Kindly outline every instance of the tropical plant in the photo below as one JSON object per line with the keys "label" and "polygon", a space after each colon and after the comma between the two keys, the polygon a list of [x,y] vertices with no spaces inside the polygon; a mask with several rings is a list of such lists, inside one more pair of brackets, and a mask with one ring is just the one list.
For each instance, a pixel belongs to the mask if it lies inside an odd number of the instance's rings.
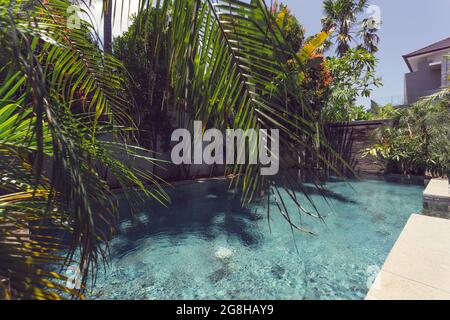
{"label": "tropical plant", "polygon": [[283,33],[287,42],[291,47],[294,52],[298,52],[302,47],[305,41],[305,29],[291,12],[288,6],[284,4],[278,4],[276,0],[272,7],[272,13],[274,16],[274,20]]}
{"label": "tropical plant", "polygon": [[383,106],[380,106],[379,104],[372,100],[370,110],[368,111],[369,119],[372,120],[384,120],[393,119],[400,115],[400,111],[391,104],[387,104]]}
{"label": "tropical plant", "polygon": [[412,106],[407,107],[397,111],[397,115],[393,120],[393,124],[384,126],[374,132],[377,143],[373,146],[364,151],[364,155],[383,159],[389,161],[389,169],[395,173],[422,175],[427,174],[442,176],[448,176],[450,172],[450,99],[449,89],[445,89],[440,92],[432,96],[424,98]]}
{"label": "tropical plant", "polygon": [[374,87],[379,87],[381,84],[381,79],[377,77],[375,69],[378,61],[373,54],[363,49],[349,49],[346,54],[341,57],[332,57],[327,60],[328,67],[331,71],[333,79],[330,89],[331,93],[327,104],[324,108],[324,119],[331,122],[336,121],[344,121],[367,120],[369,116],[364,107],[357,104],[359,98],[369,98]]}
{"label": "tropical plant", "polygon": [[[10,299],[58,299],[64,295],[81,297],[81,292],[65,287],[66,276],[60,273],[67,265],[75,265],[81,270],[82,286],[86,285],[89,273],[94,276],[99,264],[107,259],[107,242],[114,233],[118,217],[117,204],[106,181],[100,176],[105,168],[110,171],[133,204],[149,196],[161,202],[168,202],[155,177],[148,173],[130,169],[117,157],[126,155],[142,157],[140,148],[127,145],[132,123],[126,112],[130,105],[120,97],[125,87],[117,72],[123,66],[111,56],[102,53],[92,37],[95,33],[91,26],[84,21],[76,28],[68,28],[68,1],[0,1],[0,28],[1,56],[4,63],[0,70],[0,297]],[[147,182],[153,185],[154,189],[143,186]],[[113,139],[103,138],[107,134],[117,137]],[[137,194],[131,186],[135,186],[142,192]],[[153,163],[153,159],[145,158],[148,162]]]}
{"label": "tropical plant", "polygon": [[[107,182],[101,178],[101,168],[106,167],[113,173],[128,197],[136,196],[129,185],[137,185],[143,194],[163,203],[167,200],[154,175],[130,169],[116,158],[125,153],[142,158],[141,149],[127,144],[136,107],[124,98],[127,79],[123,79],[122,64],[96,47],[95,31],[85,20],[79,29],[67,28],[67,0],[13,2],[0,1],[0,41],[6,44],[1,56],[7,63],[1,71],[0,101],[1,107],[0,147],[4,154],[0,174],[2,196],[0,200],[0,268],[2,294],[9,298],[60,298],[60,293],[79,294],[57,282],[65,277],[47,269],[48,263],[65,266],[75,260],[82,271],[84,286],[90,273],[94,280],[98,262],[107,258],[107,241],[113,232],[117,218],[117,207]],[[245,129],[280,129],[281,167],[293,164],[299,168],[298,159],[306,150],[326,162],[319,149],[333,151],[329,146],[298,86],[307,60],[329,35],[324,32],[314,38],[295,55],[264,1],[165,0],[140,2],[138,25],[142,27],[150,20],[156,35],[147,39],[154,54],[165,54],[167,59],[164,66],[167,76],[164,102],[176,111],[179,126],[191,127],[193,120],[202,120],[205,125],[224,130],[231,127]],[[277,177],[260,175],[262,165],[229,164],[225,173],[232,174],[231,185],[242,189],[242,203],[273,201],[292,229],[307,232],[282,198],[282,192],[290,196],[298,214],[306,214],[320,218],[320,213],[307,211],[299,202],[294,191],[295,187],[302,189],[302,182],[288,174]],[[99,138],[108,132],[119,140],[113,142]],[[285,62],[292,58],[297,62],[289,69]],[[68,252],[66,257],[60,257],[61,248]],[[319,147],[310,145],[311,136]],[[144,181],[148,181],[153,187],[145,188]],[[61,241],[60,230],[68,241]],[[340,174],[332,164],[331,169]]]}
{"label": "tropical plant", "polygon": [[[167,152],[170,145],[170,135],[173,130],[169,109],[173,109],[169,97],[173,89],[169,76],[169,66],[170,48],[168,43],[169,33],[172,27],[170,21],[163,22],[172,13],[166,12],[161,6],[142,11],[139,15],[132,18],[132,22],[128,30],[114,40],[114,54],[124,65],[127,71],[133,79],[130,99],[134,99],[138,108],[135,117],[140,129],[138,133],[141,142],[152,150],[156,150],[160,147],[162,152]],[[304,39],[304,29],[290,11],[286,5],[274,3],[271,12],[273,16],[273,28],[279,28],[285,37],[287,45],[295,52],[299,51],[302,47]],[[309,81],[309,75],[303,80],[303,88]],[[309,59],[313,61],[318,59]]]}
{"label": "tropical plant", "polygon": [[[330,39],[335,42],[336,52],[338,56],[344,56],[352,47],[353,42],[357,43],[355,50],[362,48],[371,53],[378,51],[378,45],[379,39],[375,25],[368,19],[359,20],[359,16],[368,6],[368,0],[325,0],[323,4],[324,6],[324,17],[322,20],[324,30],[336,29],[336,34]],[[358,43],[359,38],[362,43]]]}
{"label": "tropical plant", "polygon": [[[129,29],[120,36],[114,39],[114,56],[125,65],[124,72],[129,74],[133,80],[130,84],[129,100],[134,100],[137,107],[133,115],[138,127],[137,138],[142,145],[156,151],[167,152],[170,146],[170,136],[173,130],[171,118],[169,114],[170,107],[168,98],[172,87],[170,82],[168,66],[170,65],[167,39],[169,30],[168,26],[163,23],[155,23],[155,19],[162,19],[161,8],[149,8],[150,12],[144,11],[138,16],[133,17]],[[145,16],[145,20],[141,19]]]}
{"label": "tropical plant", "polygon": [[[306,142],[308,137],[316,135],[316,128],[310,108],[302,99],[297,80],[307,59],[326,38],[326,33],[321,34],[308,43],[299,54],[293,53],[281,30],[263,1],[242,2],[230,1],[201,1],[197,3],[173,1],[167,1],[155,6],[156,17],[152,17],[152,21],[168,28],[167,40],[159,40],[158,45],[170,44],[168,51],[162,51],[171,59],[169,83],[171,87],[167,96],[169,103],[178,113],[178,118],[184,118],[188,115],[190,120],[201,120],[205,125],[224,130],[228,128],[255,129],[280,129],[281,150],[287,155],[281,162],[297,159],[304,149],[312,149],[311,145]],[[239,164],[228,166],[227,172],[235,177],[233,181],[235,186],[242,182],[243,194],[242,199],[243,203],[261,200],[261,195],[272,194],[273,188],[278,188],[274,179],[260,175],[260,165],[246,165]],[[295,70],[289,69],[284,62],[291,57],[298,62]],[[323,134],[317,135],[317,140],[327,146]],[[171,12],[169,24],[164,10]]]}

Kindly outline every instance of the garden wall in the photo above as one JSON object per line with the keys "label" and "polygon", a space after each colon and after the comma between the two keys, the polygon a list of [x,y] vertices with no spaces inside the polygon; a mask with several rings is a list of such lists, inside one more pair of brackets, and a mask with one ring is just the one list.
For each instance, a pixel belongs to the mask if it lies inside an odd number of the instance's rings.
{"label": "garden wall", "polygon": [[[367,121],[345,122],[328,124],[325,129],[328,140],[338,154],[353,168],[357,174],[384,174],[386,167],[386,163],[369,156],[363,157],[361,153],[364,149],[370,147],[376,142],[372,135],[373,131],[383,125],[389,124],[389,120],[374,120],[372,121]],[[343,173],[347,174],[351,172],[342,165],[342,161],[339,161],[337,157],[330,155],[328,157],[329,161],[339,168]]]}
{"label": "garden wall", "polygon": [[[386,120],[378,120],[374,121],[362,121],[335,123],[329,124],[324,128],[329,142],[333,148],[339,155],[343,159],[352,167],[357,174],[384,174],[386,167],[385,162],[376,160],[372,157],[363,157],[361,151],[372,146],[376,142],[372,135],[373,131],[381,126],[390,123]],[[166,181],[173,181],[216,176],[223,176],[225,169],[224,165],[211,166],[203,164],[204,165],[179,166],[172,164],[170,160],[170,152],[159,154],[158,158],[167,162],[160,163],[155,172],[152,165],[140,158],[129,157],[120,152],[117,152],[118,158],[124,161],[130,168],[134,168],[144,172],[153,172]],[[350,173],[338,158],[329,154],[327,158],[332,163],[344,174]],[[111,187],[118,187],[119,185],[107,170],[103,174],[109,183]],[[142,151],[140,156],[153,157],[154,154]],[[103,139],[108,140],[113,138],[105,136]]]}

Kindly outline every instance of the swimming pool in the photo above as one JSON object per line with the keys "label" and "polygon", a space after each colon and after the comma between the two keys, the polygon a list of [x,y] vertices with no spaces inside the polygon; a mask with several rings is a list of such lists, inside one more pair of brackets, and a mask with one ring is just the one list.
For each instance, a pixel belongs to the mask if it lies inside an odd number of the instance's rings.
{"label": "swimming pool", "polygon": [[[176,188],[171,194],[173,204],[168,208],[148,204],[138,216],[140,223],[134,225],[129,221],[122,221],[121,226],[122,234],[111,241],[111,267],[99,272],[97,283],[88,297],[94,299],[363,299],[368,291],[368,287],[394,244],[411,213],[421,212],[423,186],[405,185],[374,180],[366,180],[349,184],[337,181],[328,183],[327,203],[312,187],[307,189],[325,219],[325,223],[305,216],[301,216],[303,226],[316,233],[315,237],[297,232],[293,235],[289,226],[281,215],[271,210],[270,232],[265,211],[254,214],[256,208],[242,209],[239,200],[223,181],[191,184]],[[299,198],[305,201],[305,197],[299,193]]]}

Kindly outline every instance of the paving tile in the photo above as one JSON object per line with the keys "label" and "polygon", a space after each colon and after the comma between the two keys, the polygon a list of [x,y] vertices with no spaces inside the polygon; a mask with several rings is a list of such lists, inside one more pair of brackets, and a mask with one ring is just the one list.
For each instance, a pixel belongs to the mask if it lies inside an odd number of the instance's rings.
{"label": "paving tile", "polygon": [[425,285],[382,270],[378,276],[367,296],[366,300],[450,300],[450,293]]}
{"label": "paving tile", "polygon": [[450,220],[418,215],[412,215],[390,253],[377,279],[369,292],[368,298],[389,299],[450,299]]}

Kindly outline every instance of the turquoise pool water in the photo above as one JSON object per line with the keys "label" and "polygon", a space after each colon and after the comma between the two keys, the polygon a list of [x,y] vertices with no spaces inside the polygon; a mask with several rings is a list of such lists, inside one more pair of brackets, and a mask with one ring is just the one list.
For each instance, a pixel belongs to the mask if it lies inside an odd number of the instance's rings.
{"label": "turquoise pool water", "polygon": [[[306,188],[325,219],[325,224],[302,214],[301,221],[303,226],[316,233],[315,237],[297,232],[293,235],[289,226],[279,213],[275,214],[275,204],[271,211],[271,233],[264,210],[254,214],[256,208],[242,209],[238,197],[222,182],[212,182],[193,184],[178,187],[171,194],[173,204],[167,209],[154,205],[147,205],[139,215],[139,223],[135,224],[125,220],[121,224],[122,234],[111,241],[111,267],[101,272],[89,298],[96,299],[363,299],[368,291],[368,287],[381,266],[410,215],[422,211],[422,186],[404,185],[373,180],[360,182],[351,182],[352,188],[342,182],[331,182],[326,185],[329,191],[326,201],[311,188]],[[298,193],[299,198],[307,205],[305,197]]]}

